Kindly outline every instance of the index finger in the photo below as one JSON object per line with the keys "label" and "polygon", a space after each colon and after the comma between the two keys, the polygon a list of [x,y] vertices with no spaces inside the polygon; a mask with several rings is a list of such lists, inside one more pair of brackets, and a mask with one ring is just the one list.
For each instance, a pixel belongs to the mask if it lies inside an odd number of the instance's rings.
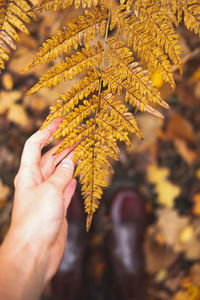
{"label": "index finger", "polygon": [[48,125],[45,129],[41,130],[38,131],[31,136],[26,142],[23,151],[21,159],[21,165],[22,167],[27,166],[33,167],[38,166],[41,158],[41,151],[53,133],[58,127],[62,119],[63,118],[58,118],[54,120],[53,120],[51,124]]}

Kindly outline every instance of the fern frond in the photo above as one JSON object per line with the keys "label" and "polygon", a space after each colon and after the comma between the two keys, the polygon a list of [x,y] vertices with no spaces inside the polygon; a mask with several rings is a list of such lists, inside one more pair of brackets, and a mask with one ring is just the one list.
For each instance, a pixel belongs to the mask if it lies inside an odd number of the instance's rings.
{"label": "fern frond", "polygon": [[[82,185],[82,193],[85,199],[85,210],[88,215],[87,220],[87,229],[88,231],[92,220],[92,216],[98,207],[101,196],[103,192],[103,188],[107,186],[109,174],[112,169],[109,158],[118,159],[119,155],[119,150],[117,144],[117,140],[123,141],[128,145],[130,144],[129,133],[135,133],[139,136],[141,135],[134,117],[120,101],[115,100],[113,96],[107,92],[104,92],[98,97],[94,95],[89,101],[83,100],[83,104],[81,104],[72,111],[67,114],[53,135],[54,139],[65,137],[64,141],[59,147],[56,152],[57,153],[61,152],[64,148],[77,144],[76,150],[73,158],[74,162],[78,161],[78,165],[76,171],[75,176],[79,175],[80,181]],[[91,117],[87,120],[90,115]]]}
{"label": "fern frond", "polygon": [[112,9],[110,15],[109,29],[112,30],[116,27],[118,27],[120,26],[121,29],[121,25],[123,22],[123,20],[125,20],[129,14],[131,12],[127,13],[125,10],[125,6],[123,5],[119,5],[121,6],[117,6],[117,7]]}
{"label": "fern frond", "polygon": [[180,23],[181,22],[184,9],[184,7],[188,1],[184,0],[162,0],[161,3],[163,8],[170,8],[172,12],[177,18],[178,23]]}
{"label": "fern frond", "polygon": [[102,59],[102,54],[104,50],[103,45],[99,42],[98,41],[97,47],[91,47],[88,45],[81,49],[81,52],[78,52],[70,57],[66,57],[64,62],[60,65],[56,65],[46,74],[45,74],[40,78],[38,83],[29,90],[27,94],[31,94],[36,91],[44,87],[49,87],[54,86],[58,84],[63,80],[72,79],[85,70],[94,66],[98,66],[101,65]]}
{"label": "fern frond", "polygon": [[120,4],[123,5],[125,4],[126,5],[126,9],[128,12],[131,8],[131,7],[135,0],[120,0]]}
{"label": "fern frond", "polygon": [[112,130],[112,134],[117,140],[125,142],[128,145],[130,145],[130,141],[128,137],[128,132],[123,130],[123,128],[121,128],[119,122],[118,124],[117,120],[112,117],[106,112],[101,112],[97,115],[96,120],[96,122],[98,126],[99,127],[105,129],[103,130],[108,130],[108,132],[111,132]]}
{"label": "fern frond", "polygon": [[177,14],[177,18],[179,24],[180,23],[182,19],[183,9],[185,0],[172,0],[172,9],[174,14]]}
{"label": "fern frond", "polygon": [[110,114],[114,119],[118,120],[124,129],[125,130],[131,133],[136,133],[137,136],[141,138],[141,133],[138,128],[137,123],[134,117],[131,113],[129,113],[127,108],[126,108],[124,104],[121,103],[121,101],[116,101],[110,94],[103,96],[103,104],[105,109],[110,110]]}
{"label": "fern frond", "polygon": [[[70,135],[73,135],[74,130],[78,130],[78,135],[76,138],[76,143],[81,142],[79,141],[83,138],[82,131],[82,129],[80,133],[80,124],[83,120],[83,119],[88,117],[90,114],[95,112],[97,108],[98,99],[94,94],[91,99],[89,101],[85,100],[83,102],[84,105],[80,105],[82,109],[79,109],[79,106],[74,109],[74,111],[70,112],[67,116],[65,120],[63,120],[56,132],[55,131],[52,137],[54,139],[60,138],[61,136],[65,137],[64,144],[61,145],[61,149],[64,145],[68,144],[73,141],[70,139]],[[55,152],[57,153],[57,151],[60,152],[59,149]],[[64,121],[68,120],[67,121],[67,122]],[[80,135],[80,140],[79,138]]]}
{"label": "fern frond", "polygon": [[[74,78],[78,75],[82,76],[71,89],[50,107],[50,112],[42,126],[43,129],[56,118],[62,117],[62,121],[49,142],[55,139],[64,138],[55,153],[59,153],[67,147],[76,145],[73,160],[77,165],[75,176],[79,176],[85,203],[85,210],[87,214],[87,232],[89,229],[93,215],[98,207],[104,188],[108,185],[110,172],[112,172],[111,159],[117,160],[119,156],[118,142],[121,141],[130,146],[130,135],[134,134],[141,137],[134,115],[129,111],[130,105],[142,111],[146,111],[158,117],[164,117],[151,104],[158,104],[168,109],[167,103],[162,100],[160,93],[150,79],[151,72],[156,70],[161,74],[163,79],[174,88],[175,85],[171,63],[176,64],[181,71],[182,66],[180,57],[181,49],[174,26],[177,26],[183,15],[186,27],[199,35],[199,10],[200,4],[195,0],[126,0],[120,0],[120,4],[114,7],[110,6],[109,12],[106,8],[92,8],[66,29],[60,31],[54,36],[43,44],[36,56],[24,70],[28,70],[37,65],[57,59],[60,54],[65,56],[70,50],[70,55],[66,57],[63,63],[55,65],[48,73],[43,75],[37,84],[28,91],[29,95],[43,87],[49,87],[57,85],[63,80],[69,80]],[[87,7],[99,4],[101,0],[42,0],[40,8],[53,9],[64,8],[71,5]],[[121,95],[120,100],[115,98],[116,93]]]}
{"label": "fern frond", "polygon": [[184,21],[185,25],[190,31],[194,31],[194,33],[200,36],[200,4],[198,1],[192,0],[188,0],[184,6]]}
{"label": "fern frond", "polygon": [[[133,83],[125,79],[124,81],[123,71],[119,70],[115,70],[117,69],[110,67],[105,70],[105,72],[103,75],[103,81],[104,85],[108,85],[108,90],[109,90],[114,94],[121,94],[124,89],[125,93],[125,100],[126,104],[127,102],[131,105],[136,107],[141,111],[145,111],[150,113],[156,116],[156,117],[163,118],[163,115],[155,109],[151,107],[148,103],[151,103],[152,98],[148,99],[144,96],[139,94]],[[166,103],[162,103],[165,105],[166,107]],[[160,101],[164,102],[163,100]]]}
{"label": "fern frond", "polygon": [[[119,150],[116,141],[122,138],[128,145],[130,142],[127,135],[128,134],[127,129],[131,131],[137,131],[137,127],[134,118],[127,113],[127,109],[118,101],[115,101],[111,95],[103,93],[100,97],[101,99],[101,104],[102,109],[97,111],[94,120],[95,126],[93,130],[86,139],[79,144],[76,149],[75,155],[73,158],[74,161],[80,160],[74,176],[79,175],[82,186],[82,193],[85,199],[85,210],[88,216],[87,217],[86,229],[88,232],[92,219],[93,215],[99,205],[99,201],[101,198],[103,192],[103,188],[107,186],[109,176],[111,169],[111,165],[108,158],[111,158],[117,160],[119,156]],[[115,108],[115,114],[110,108],[113,104]],[[126,127],[122,126],[126,123]],[[122,125],[122,118],[124,123]],[[115,130],[112,130],[114,126]]]}
{"label": "fern frond", "polygon": [[[129,139],[127,135],[129,130],[137,132],[138,131],[137,126],[133,117],[121,103],[120,101],[115,101],[113,97],[109,94],[102,94],[101,103],[102,109],[97,113],[96,117],[97,127],[90,139],[94,141],[90,149],[82,164],[80,161],[75,175],[81,174],[80,180],[83,186],[82,188],[85,201],[85,210],[87,214],[86,230],[88,231],[92,220],[93,215],[99,204],[99,200],[102,196],[103,190],[108,184],[109,173],[110,173],[112,169],[109,161],[109,157],[117,161],[119,157],[119,150],[116,141],[121,138],[120,134],[124,134],[123,140],[128,144],[130,143]],[[114,106],[116,110],[111,109],[109,108]],[[117,129],[113,131],[112,127]]]}
{"label": "fern frond", "polygon": [[110,60],[110,64],[112,63],[113,67],[118,69],[115,71],[118,72],[117,70],[120,69],[124,71],[120,73],[118,73],[120,80],[127,80],[128,82],[132,82],[132,86],[133,84],[141,96],[142,94],[149,102],[151,101],[165,107],[166,108],[168,108],[168,105],[164,102],[162,100],[159,92],[153,85],[148,75],[137,62],[134,61],[134,58],[132,52],[129,48],[125,47],[124,47],[117,49],[115,44],[111,46],[109,51],[111,52],[113,57],[115,57],[115,65],[113,60]]}
{"label": "fern frond", "polygon": [[87,8],[89,8],[93,6],[97,6],[97,4],[101,1],[97,0],[42,0],[39,5],[38,8],[39,9],[53,10],[55,11],[59,9],[65,9],[70,6],[74,4],[76,9],[78,9],[80,6],[81,4],[83,8],[89,7]]}
{"label": "fern frond", "polygon": [[[31,19],[36,20],[36,16],[34,12],[30,11],[32,7],[27,0],[18,0],[14,1],[8,0],[2,0],[0,4],[0,69],[5,69],[4,61],[9,60],[9,55],[10,49],[16,49],[15,43],[20,41],[19,35],[17,31],[18,30],[22,32],[27,35],[29,35],[29,32],[27,28],[23,23],[30,23]],[[33,0],[29,2],[33,5],[37,5],[37,1]]]}
{"label": "fern frond", "polygon": [[59,9],[64,9],[72,5],[74,1],[75,0],[41,0],[37,8],[35,9],[38,10],[44,9],[47,10],[51,10],[55,11]]}
{"label": "fern frond", "polygon": [[[181,70],[181,64],[180,55],[181,51],[178,40],[178,36],[174,32],[172,25],[168,27],[168,16],[166,16],[165,25],[161,25],[163,18],[163,13],[160,13],[161,22],[157,22],[153,18],[154,10],[149,10],[146,16],[146,10],[137,9],[136,13],[139,16],[134,16],[126,20],[123,24],[124,32],[124,36],[128,41],[128,46],[133,48],[133,51],[136,52],[141,59],[144,65],[146,65],[149,70],[154,71],[156,70],[159,71],[164,81],[169,82],[173,89],[175,86],[171,64],[167,56],[164,52],[164,48],[167,54],[169,54],[171,59],[178,64]],[[167,33],[164,32],[167,30]]]}
{"label": "fern frond", "polygon": [[54,59],[57,59],[60,54],[68,53],[72,48],[77,49],[79,45],[85,44],[95,39],[99,32],[103,37],[105,34],[105,29],[107,25],[107,21],[108,15],[107,11],[103,6],[99,9],[95,7],[92,12],[85,9],[85,16],[80,16],[76,22],[68,24],[68,26],[62,30],[58,31],[56,35],[44,42],[42,46],[39,51],[31,62],[24,68],[23,73],[31,69],[37,65],[41,65],[50,61]]}
{"label": "fern frond", "polygon": [[[113,151],[113,149],[105,143],[102,143],[102,138],[99,137],[98,132],[104,138],[109,137],[108,132],[98,130],[92,134],[84,141],[77,147],[77,152],[81,152],[85,154],[79,159],[79,163],[74,176],[79,176],[82,187],[85,206],[85,210],[87,214],[86,229],[88,232],[90,227],[92,220],[93,215],[98,207],[101,197],[103,193],[103,187],[107,187],[108,183],[109,176],[111,169],[109,162],[109,157],[113,159],[117,160],[119,154],[116,154],[117,151]],[[111,138],[112,141],[113,139],[112,148],[114,144],[117,150],[117,148],[115,139]]]}
{"label": "fern frond", "polygon": [[168,54],[170,59],[173,63],[179,67],[180,71],[182,71],[182,65],[180,55],[182,52],[181,47],[179,43],[179,37],[175,32],[172,22],[170,22],[169,17],[169,15],[163,11],[161,11],[161,9],[160,5],[156,5],[158,6],[154,6],[155,11],[150,10],[147,8],[144,13],[139,14],[140,23],[145,24],[147,25],[145,25],[148,30],[148,34],[149,40],[152,40],[156,42],[157,46],[164,50],[166,54]]}
{"label": "fern frond", "polygon": [[77,107],[72,111],[66,115],[65,119],[61,122],[57,130],[54,132],[53,137],[56,139],[62,137],[60,136],[64,137],[71,133],[74,129],[82,123],[84,119],[88,117],[91,113],[94,113],[97,107],[97,101],[94,100],[98,99],[94,95],[89,101],[85,100],[83,100],[83,104],[82,104]]}
{"label": "fern frond", "polygon": [[136,23],[132,24],[130,27],[131,32],[129,36],[128,42],[129,48],[132,44],[133,48],[133,51],[136,51],[144,64],[146,64],[150,70],[155,70],[159,71],[163,79],[167,82],[169,82],[173,89],[175,86],[174,80],[173,78],[173,74],[170,62],[162,49],[156,45],[156,42],[150,38],[148,31],[144,32],[144,24],[136,22]]}
{"label": "fern frond", "polygon": [[87,76],[86,76],[82,79],[76,83],[76,87],[71,89],[66,95],[61,95],[60,98],[62,99],[57,100],[57,103],[51,106],[50,107],[50,112],[41,129],[43,129],[55,119],[59,117],[65,116],[69,111],[74,109],[75,106],[79,104],[79,101],[85,99],[92,93],[99,90],[99,84],[100,74],[98,70],[94,69],[94,71],[92,72],[88,72]]}
{"label": "fern frond", "polygon": [[169,55],[170,60],[179,67],[180,71],[182,71],[182,65],[180,55],[182,53],[178,38],[180,37],[175,32],[173,26],[172,19],[170,16],[168,9],[164,10],[159,2],[154,0],[145,0],[147,1],[136,0],[134,8],[135,16],[126,19],[122,24],[123,29],[125,25],[124,36],[128,36],[128,43],[129,47],[133,46],[133,50],[137,52],[142,61],[153,71],[157,69],[161,74],[164,80],[169,82],[173,89],[175,86],[171,65],[167,55]]}
{"label": "fern frond", "polygon": [[55,153],[57,154],[63,151],[65,148],[79,144],[81,143],[79,142],[85,139],[94,131],[95,127],[95,120],[92,118],[88,119],[90,120],[86,120],[86,124],[81,124],[83,125],[79,126],[73,131],[68,135],[57,149]]}

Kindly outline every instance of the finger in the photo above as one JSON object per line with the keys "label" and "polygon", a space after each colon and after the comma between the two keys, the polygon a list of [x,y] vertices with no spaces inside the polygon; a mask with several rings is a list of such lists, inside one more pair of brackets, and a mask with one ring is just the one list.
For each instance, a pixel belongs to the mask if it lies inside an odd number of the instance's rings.
{"label": "finger", "polygon": [[70,182],[72,180],[74,168],[74,164],[72,160],[71,159],[67,157],[58,165],[54,173],[48,178],[46,182],[54,185],[59,190],[62,192],[64,191],[64,190]]}
{"label": "finger", "polygon": [[49,139],[53,133],[58,127],[62,119],[63,118],[59,118],[57,119],[56,119],[44,129],[40,130],[35,133],[26,141],[22,155],[21,162],[21,166],[26,166],[33,168],[39,164],[41,157],[41,150]]}
{"label": "finger", "polygon": [[64,191],[64,195],[65,203],[64,202],[65,210],[65,215],[66,217],[67,209],[68,207],[74,194],[76,188],[77,182],[78,181],[74,178],[73,178],[70,183],[65,189]]}
{"label": "finger", "polygon": [[[69,155],[67,154],[71,154],[73,147],[70,147],[65,149],[61,152],[59,154],[53,155],[58,147],[59,147],[59,144],[55,146],[42,156],[40,163],[40,169],[42,173],[44,179],[48,178],[54,171],[57,164],[67,156]],[[60,142],[63,143],[63,142],[64,141]],[[72,156],[68,157],[71,158],[71,157]]]}

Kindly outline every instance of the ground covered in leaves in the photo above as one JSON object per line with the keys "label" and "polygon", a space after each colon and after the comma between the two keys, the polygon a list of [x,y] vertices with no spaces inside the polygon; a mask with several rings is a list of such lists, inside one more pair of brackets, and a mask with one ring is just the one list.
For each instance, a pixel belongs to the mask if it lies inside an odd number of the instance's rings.
{"label": "ground covered in leaves", "polygon": [[[179,30],[183,54],[184,68],[182,76],[174,67],[176,86],[175,92],[171,90],[169,86],[164,84],[156,72],[152,78],[154,84],[160,87],[163,97],[172,108],[168,111],[162,111],[166,119],[159,119],[151,115],[143,113],[137,113],[137,118],[145,140],[140,141],[134,136],[131,147],[125,149],[122,145],[120,162],[114,166],[116,172],[108,189],[112,189],[114,185],[129,182],[143,195],[150,221],[146,231],[144,247],[146,266],[146,272],[148,280],[147,287],[148,300],[160,299],[186,300],[187,299],[196,300],[200,299],[200,39],[188,31],[183,26]],[[40,17],[37,23],[30,26],[31,37],[27,38],[21,35],[21,44],[13,55],[7,67],[6,71],[2,73],[0,89],[0,237],[2,241],[8,229],[13,197],[13,181],[19,166],[20,157],[25,140],[40,127],[48,112],[48,107],[65,89],[66,82],[53,90],[44,89],[31,96],[25,96],[26,91],[35,83],[46,67],[40,67],[26,74],[21,74],[20,71],[25,67],[46,37],[52,34],[60,25],[65,25],[66,20],[71,21],[78,12],[68,10],[61,14],[49,12]],[[87,273],[92,283],[91,299],[105,299],[103,277],[105,266],[105,262],[102,254],[104,242],[104,237],[109,226],[109,217],[106,213],[106,201],[102,200],[101,207],[95,216],[94,221],[89,237],[89,246],[93,262]],[[51,293],[47,290],[47,297]]]}

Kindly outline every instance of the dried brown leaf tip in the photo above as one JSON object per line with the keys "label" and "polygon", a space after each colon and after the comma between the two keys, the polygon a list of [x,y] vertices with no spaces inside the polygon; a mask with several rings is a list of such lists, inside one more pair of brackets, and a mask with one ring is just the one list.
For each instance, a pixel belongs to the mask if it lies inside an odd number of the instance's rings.
{"label": "dried brown leaf tip", "polygon": [[[54,118],[65,117],[51,139],[64,138],[63,142],[58,148],[56,152],[61,152],[64,148],[77,144],[73,159],[77,164],[75,175],[79,177],[82,188],[82,194],[85,200],[85,210],[88,216],[86,226],[88,231],[103,193],[103,189],[108,185],[109,177],[112,170],[111,161],[119,159],[118,141],[124,141],[128,146],[130,142],[130,136],[135,133],[140,138],[141,134],[131,108],[150,113],[158,117],[163,117],[161,113],[155,109],[155,104],[168,108],[167,103],[162,100],[159,91],[153,84],[151,80],[152,72],[158,71],[164,81],[175,87],[172,64],[177,65],[182,72],[182,64],[180,56],[182,51],[175,28],[182,19],[188,29],[200,35],[200,3],[195,0],[164,0],[160,1],[154,0],[121,0],[119,4],[114,6],[103,1],[91,0],[42,0],[37,8],[54,10],[64,9],[74,4],[77,9],[81,5],[85,10],[84,15],[80,15],[76,20],[43,43],[36,55],[23,71],[27,71],[36,66],[53,61],[59,57],[63,57],[63,62],[54,65],[47,73],[42,75],[37,84],[29,90],[29,94],[44,88],[58,85],[61,81],[76,80],[76,85],[69,90],[56,103],[50,107],[50,112],[41,128],[45,128]],[[14,39],[14,35],[4,29],[4,40]],[[20,24],[18,29],[22,30]],[[119,99],[116,94],[121,95]]]}

